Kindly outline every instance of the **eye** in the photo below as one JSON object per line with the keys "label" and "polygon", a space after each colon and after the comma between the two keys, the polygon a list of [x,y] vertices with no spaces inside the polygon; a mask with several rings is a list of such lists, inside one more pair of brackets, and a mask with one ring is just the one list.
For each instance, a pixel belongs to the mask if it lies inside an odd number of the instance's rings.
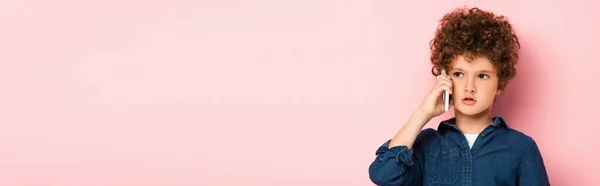
{"label": "eye", "polygon": [[463,75],[463,73],[461,72],[455,72],[452,74],[456,77],[462,77]]}
{"label": "eye", "polygon": [[479,73],[478,78],[483,79],[487,79],[490,77],[486,74],[480,74]]}

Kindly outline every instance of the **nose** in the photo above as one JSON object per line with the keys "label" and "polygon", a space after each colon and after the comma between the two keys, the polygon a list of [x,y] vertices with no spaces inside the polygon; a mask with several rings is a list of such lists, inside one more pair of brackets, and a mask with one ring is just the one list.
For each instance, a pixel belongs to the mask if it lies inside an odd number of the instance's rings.
{"label": "nose", "polygon": [[474,84],[475,80],[470,78],[469,79],[465,88],[465,92],[470,92],[471,94],[475,94],[477,91]]}

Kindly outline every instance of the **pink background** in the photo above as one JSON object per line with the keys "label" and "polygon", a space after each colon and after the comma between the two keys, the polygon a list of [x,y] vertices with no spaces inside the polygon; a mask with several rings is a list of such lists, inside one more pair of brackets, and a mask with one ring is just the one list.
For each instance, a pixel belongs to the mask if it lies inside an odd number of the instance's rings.
{"label": "pink background", "polygon": [[[434,83],[430,70],[428,44],[442,15],[461,5],[477,6],[508,16],[518,32],[523,47],[517,75],[495,107],[495,113],[503,115],[511,126],[532,136],[539,144],[553,185],[597,185],[600,181],[598,106],[599,83],[598,46],[600,39],[599,4],[580,0],[568,2],[528,1],[380,1],[316,0],[279,1],[275,0],[201,1],[170,0],[160,1],[115,0],[90,2],[86,1],[3,0],[0,6],[0,186],[71,186],[278,185],[372,185],[368,178],[368,167],[378,146],[397,132]],[[438,121],[453,116],[447,113],[431,121],[427,127],[437,127]]]}

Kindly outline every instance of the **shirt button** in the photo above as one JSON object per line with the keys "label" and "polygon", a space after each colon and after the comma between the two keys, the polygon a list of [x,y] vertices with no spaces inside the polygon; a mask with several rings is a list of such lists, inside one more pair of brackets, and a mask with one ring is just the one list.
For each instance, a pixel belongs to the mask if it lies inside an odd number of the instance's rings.
{"label": "shirt button", "polygon": [[470,163],[470,160],[468,159],[467,158],[466,163]]}
{"label": "shirt button", "polygon": [[446,155],[446,150],[442,150],[442,155]]}
{"label": "shirt button", "polygon": [[483,134],[482,133],[482,137],[485,137],[487,135]]}

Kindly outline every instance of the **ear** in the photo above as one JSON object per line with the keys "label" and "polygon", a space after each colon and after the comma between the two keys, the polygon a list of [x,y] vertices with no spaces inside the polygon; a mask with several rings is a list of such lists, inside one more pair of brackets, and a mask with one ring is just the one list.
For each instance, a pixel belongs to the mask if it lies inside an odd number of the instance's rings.
{"label": "ear", "polygon": [[498,89],[496,92],[496,95],[500,95],[502,91],[503,90]]}

